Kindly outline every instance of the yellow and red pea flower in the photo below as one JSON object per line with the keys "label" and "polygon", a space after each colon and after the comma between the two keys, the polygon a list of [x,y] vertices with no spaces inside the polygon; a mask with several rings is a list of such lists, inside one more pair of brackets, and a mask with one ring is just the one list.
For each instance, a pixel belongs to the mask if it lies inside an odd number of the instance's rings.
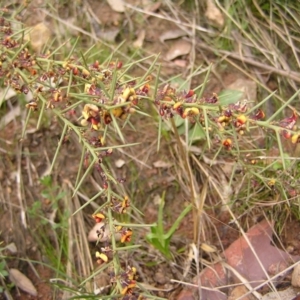
{"label": "yellow and red pea flower", "polygon": [[217,120],[217,123],[221,124],[222,127],[225,127],[230,122],[231,118],[225,115],[221,115]]}
{"label": "yellow and red pea flower", "polygon": [[146,84],[142,86],[139,90],[140,91],[143,93],[148,94],[150,90],[150,85],[151,84],[147,83]]}
{"label": "yellow and red pea flower", "polygon": [[255,113],[253,117],[251,118],[254,120],[261,120],[265,118],[265,113],[260,109],[258,109]]}
{"label": "yellow and red pea flower", "polygon": [[183,102],[179,101],[180,102],[176,102],[173,106],[173,110],[175,110],[177,114],[181,116],[183,118],[184,109],[183,104]]}
{"label": "yellow and red pea flower", "polygon": [[125,89],[122,94],[122,98],[125,99],[120,103],[123,103],[129,100],[130,97],[134,97],[132,98],[131,99],[132,100],[134,100],[136,96],[136,92],[135,92],[134,88],[130,87],[129,87],[125,88]]}
{"label": "yellow and red pea flower", "polygon": [[101,213],[97,213],[91,216],[95,219],[96,224],[97,223],[101,223],[100,222],[105,219],[105,215]]}
{"label": "yellow and red pea flower", "polygon": [[127,269],[126,273],[129,279],[132,280],[134,279],[137,272],[136,268],[134,267],[132,267],[128,266]]}
{"label": "yellow and red pea flower", "polygon": [[290,130],[293,130],[295,125],[296,125],[296,120],[297,122],[298,117],[295,110],[293,110],[293,113],[291,117],[284,118],[284,119],[279,122],[279,126]]}
{"label": "yellow and red pea flower", "polygon": [[118,213],[123,214],[121,213],[126,213],[126,209],[130,206],[130,201],[128,197],[129,196],[125,196],[123,201],[122,202],[115,199],[112,199],[111,206],[112,204],[112,210]]}
{"label": "yellow and red pea flower", "polygon": [[120,275],[122,289],[121,294],[124,295],[132,294],[133,293],[133,289],[136,287],[136,282],[135,278],[136,274],[136,268],[128,266],[127,270]]}
{"label": "yellow and red pea flower", "polygon": [[136,287],[136,283],[135,281],[131,281],[133,282],[129,283],[129,286],[125,286],[121,288],[123,288],[121,292],[122,295],[130,295],[134,292],[133,291],[132,289]]}
{"label": "yellow and red pea flower", "polygon": [[83,109],[82,114],[83,118],[84,118],[81,123],[84,127],[85,126],[89,123],[91,123],[93,129],[98,130],[101,128],[100,117],[100,112],[99,107],[94,104],[86,104]]}
{"label": "yellow and red pea flower", "polygon": [[228,139],[223,140],[222,145],[228,150],[230,150],[232,146],[232,140],[228,138]]}
{"label": "yellow and red pea flower", "polygon": [[186,108],[183,113],[182,118],[190,117],[194,116],[199,115],[200,112],[198,108],[194,107],[190,107],[192,108]]}
{"label": "yellow and red pea flower", "polygon": [[276,183],[276,179],[272,178],[272,180],[271,178],[267,184],[269,185],[267,186],[274,187]]}
{"label": "yellow and red pea flower", "polygon": [[116,232],[120,232],[123,228],[123,226],[119,225],[115,225],[114,227]]}
{"label": "yellow and red pea flower", "polygon": [[237,116],[235,124],[236,127],[239,127],[245,124],[246,123],[248,118],[244,115],[243,114],[238,116]]}
{"label": "yellow and red pea flower", "polygon": [[98,251],[97,251],[95,255],[97,259],[97,263],[100,264],[106,263],[108,262],[108,258],[107,255]]}
{"label": "yellow and red pea flower", "polygon": [[122,209],[121,213],[125,213],[126,211],[126,207],[127,209],[130,205],[130,201],[128,197],[129,196],[125,196],[123,201],[122,202]]}
{"label": "yellow and red pea flower", "polygon": [[121,243],[123,243],[130,242],[131,240],[132,234],[132,230],[129,228],[125,228],[121,230]]}
{"label": "yellow and red pea flower", "polygon": [[195,93],[194,90],[189,90],[185,96],[183,97],[186,98],[192,98],[190,97],[194,96]]}

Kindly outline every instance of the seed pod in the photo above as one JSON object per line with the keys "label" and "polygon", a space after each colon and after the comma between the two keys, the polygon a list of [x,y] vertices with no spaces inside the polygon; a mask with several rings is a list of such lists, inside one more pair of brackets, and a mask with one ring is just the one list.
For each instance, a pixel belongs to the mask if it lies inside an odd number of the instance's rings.
{"label": "seed pod", "polygon": [[36,289],[29,278],[27,277],[17,269],[12,268],[10,269],[9,270],[9,277],[12,282],[18,287],[22,290],[26,292],[35,297],[36,295],[37,297],[37,291]]}

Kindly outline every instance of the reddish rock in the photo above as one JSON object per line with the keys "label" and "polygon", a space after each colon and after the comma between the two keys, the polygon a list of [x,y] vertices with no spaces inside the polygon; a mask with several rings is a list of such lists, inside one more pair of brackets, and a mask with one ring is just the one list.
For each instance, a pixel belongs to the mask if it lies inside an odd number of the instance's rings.
{"label": "reddish rock", "polygon": [[[285,252],[277,248],[272,245],[272,240],[273,224],[265,220],[250,228],[246,234],[254,250],[255,255],[244,237],[239,238],[234,242],[224,251],[225,262],[232,267],[245,278],[248,280],[252,287],[257,286],[267,279],[267,274],[272,274],[270,277],[274,276],[274,269],[279,271],[285,268],[292,262],[299,260],[300,256],[292,256]],[[212,266],[205,268],[200,274],[198,278],[195,278],[194,283],[199,285],[200,297],[198,295],[198,288],[183,290],[177,299],[182,300],[200,299],[202,300],[226,300],[228,296],[217,289],[218,286],[222,286],[239,281],[230,271],[225,269],[220,262]]]}

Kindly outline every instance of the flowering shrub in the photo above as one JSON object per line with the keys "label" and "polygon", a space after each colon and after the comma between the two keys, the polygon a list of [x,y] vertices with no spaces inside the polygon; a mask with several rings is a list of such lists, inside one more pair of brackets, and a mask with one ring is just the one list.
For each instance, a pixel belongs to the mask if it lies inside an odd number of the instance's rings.
{"label": "flowering shrub", "polygon": [[[127,120],[135,113],[141,111],[140,102],[149,101],[155,105],[159,114],[163,120],[171,119],[176,115],[183,119],[187,119],[191,124],[198,124],[206,133],[206,139],[213,139],[214,144],[235,155],[239,143],[249,138],[251,132],[259,128],[267,132],[271,131],[293,143],[300,143],[300,133],[296,125],[297,117],[296,111],[291,112],[291,116],[277,121],[267,120],[264,111],[258,106],[252,108],[245,102],[230,103],[224,106],[215,93],[209,97],[202,97],[193,90],[185,91],[179,91],[168,84],[158,87],[156,91],[151,91],[151,77],[147,76],[143,83],[136,80],[125,80],[122,76],[123,63],[116,61],[110,61],[102,64],[96,60],[89,64],[74,55],[70,55],[67,60],[58,61],[51,52],[39,55],[33,54],[24,44],[20,34],[13,32],[11,23],[2,16],[0,20],[1,45],[0,64],[1,84],[7,88],[11,88],[20,94],[32,94],[32,100],[26,104],[28,115],[35,113],[42,115],[45,109],[51,110],[66,127],[64,139],[72,132],[77,135],[81,142],[84,158],[85,178],[91,168],[95,168],[99,173],[102,179],[102,196],[107,200],[100,210],[93,215],[95,222],[104,224],[98,232],[99,242],[103,237],[108,223],[110,230],[110,237],[95,255],[95,261],[102,266],[114,262],[114,271],[110,279],[123,299],[143,299],[136,290],[136,268],[128,266],[126,270],[121,270],[117,252],[122,250],[122,246],[116,250],[117,236],[121,245],[131,241],[134,230],[126,225],[120,225],[115,218],[122,214],[126,214],[131,205],[128,195],[112,196],[112,188],[110,183],[123,183],[108,173],[105,164],[105,158],[113,154],[113,145],[106,145],[106,138],[109,133],[109,129],[112,125],[122,138],[122,131],[118,124]],[[298,194],[298,190],[291,184],[285,187],[290,187],[293,197]],[[285,159],[280,146],[283,168]],[[258,160],[252,159],[250,164],[255,165]],[[77,183],[77,191],[82,180]]]}

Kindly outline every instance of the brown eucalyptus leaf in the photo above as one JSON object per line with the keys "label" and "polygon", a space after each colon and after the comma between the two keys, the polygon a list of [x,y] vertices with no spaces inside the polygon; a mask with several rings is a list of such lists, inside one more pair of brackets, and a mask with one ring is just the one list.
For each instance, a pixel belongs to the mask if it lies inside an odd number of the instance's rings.
{"label": "brown eucalyptus leaf", "polygon": [[223,27],[225,22],[224,17],[220,10],[216,5],[214,1],[215,0],[207,0],[207,8],[205,14],[206,17],[215,24],[220,27]]}
{"label": "brown eucalyptus leaf", "polygon": [[97,34],[99,38],[107,42],[111,42],[109,43],[115,42],[116,39],[120,31],[120,29],[118,28],[110,28],[108,29],[99,31]]}
{"label": "brown eucalyptus leaf", "polygon": [[[157,11],[160,7],[162,3],[161,2],[157,2],[153,3],[152,1],[149,1],[149,5],[147,5],[146,10],[146,12],[153,12]],[[146,18],[150,17],[150,15],[145,15],[145,19]]]}
{"label": "brown eucalyptus leaf", "polygon": [[165,59],[166,57],[166,60],[170,61],[180,56],[186,55],[190,53],[192,47],[190,42],[183,40],[177,40],[172,46],[167,53]]}
{"label": "brown eucalyptus leaf", "polygon": [[175,29],[177,30],[171,30],[165,31],[165,32],[161,34],[159,38],[161,42],[163,42],[167,40],[181,38],[179,37],[187,36],[187,33],[184,31],[180,29]]}
{"label": "brown eucalyptus leaf", "polygon": [[7,249],[10,253],[15,254],[16,254],[18,250],[16,244],[12,242],[12,243],[9,244],[4,248]]}
{"label": "brown eucalyptus leaf", "polygon": [[50,39],[51,37],[51,32],[49,28],[45,23],[41,22],[42,23],[39,23],[30,29],[29,36],[32,48],[38,53],[42,51],[43,48]]}
{"label": "brown eucalyptus leaf", "polygon": [[117,168],[121,168],[125,165],[125,161],[123,159],[119,159],[115,161],[115,165]]}
{"label": "brown eucalyptus leaf", "polygon": [[278,296],[279,296],[281,300],[291,300],[291,299],[295,300],[298,298],[293,298],[297,296],[297,291],[292,287],[290,287],[282,291],[272,292],[269,293],[262,296],[261,300],[275,300],[279,299]]}
{"label": "brown eucalyptus leaf", "polygon": [[109,5],[114,11],[119,12],[121,13],[125,11],[125,6],[123,0],[107,0],[107,1]]}
{"label": "brown eucalyptus leaf", "polygon": [[169,168],[173,165],[170,163],[165,161],[159,160],[155,162],[154,161],[153,166],[156,168]]}
{"label": "brown eucalyptus leaf", "polygon": [[217,250],[215,246],[207,244],[208,243],[202,243],[200,247],[201,247],[201,248],[204,252],[209,253],[217,252]]}
{"label": "brown eucalyptus leaf", "polygon": [[16,117],[20,115],[21,113],[21,109],[19,105],[14,107],[10,110],[10,111],[5,114],[0,120],[0,128],[2,128],[4,127],[12,121],[16,119]]}
{"label": "brown eucalyptus leaf", "polygon": [[133,46],[136,48],[140,48],[144,45],[143,44],[145,38],[146,32],[143,28],[142,30],[140,30],[137,36],[137,39],[133,42]]}
{"label": "brown eucalyptus leaf", "polygon": [[12,268],[13,269],[9,269],[9,279],[19,288],[24,291],[33,296],[37,296],[37,291],[36,289],[29,278],[19,271],[19,270]]}
{"label": "brown eucalyptus leaf", "polygon": [[181,68],[186,68],[188,64],[188,61],[185,59],[176,59],[173,61],[175,65]]}
{"label": "brown eucalyptus leaf", "polygon": [[243,99],[249,100],[254,103],[256,101],[257,97],[257,83],[251,80],[240,78],[239,78],[236,80],[228,86],[226,88],[228,89],[240,91],[243,93],[240,100],[245,100]]}

